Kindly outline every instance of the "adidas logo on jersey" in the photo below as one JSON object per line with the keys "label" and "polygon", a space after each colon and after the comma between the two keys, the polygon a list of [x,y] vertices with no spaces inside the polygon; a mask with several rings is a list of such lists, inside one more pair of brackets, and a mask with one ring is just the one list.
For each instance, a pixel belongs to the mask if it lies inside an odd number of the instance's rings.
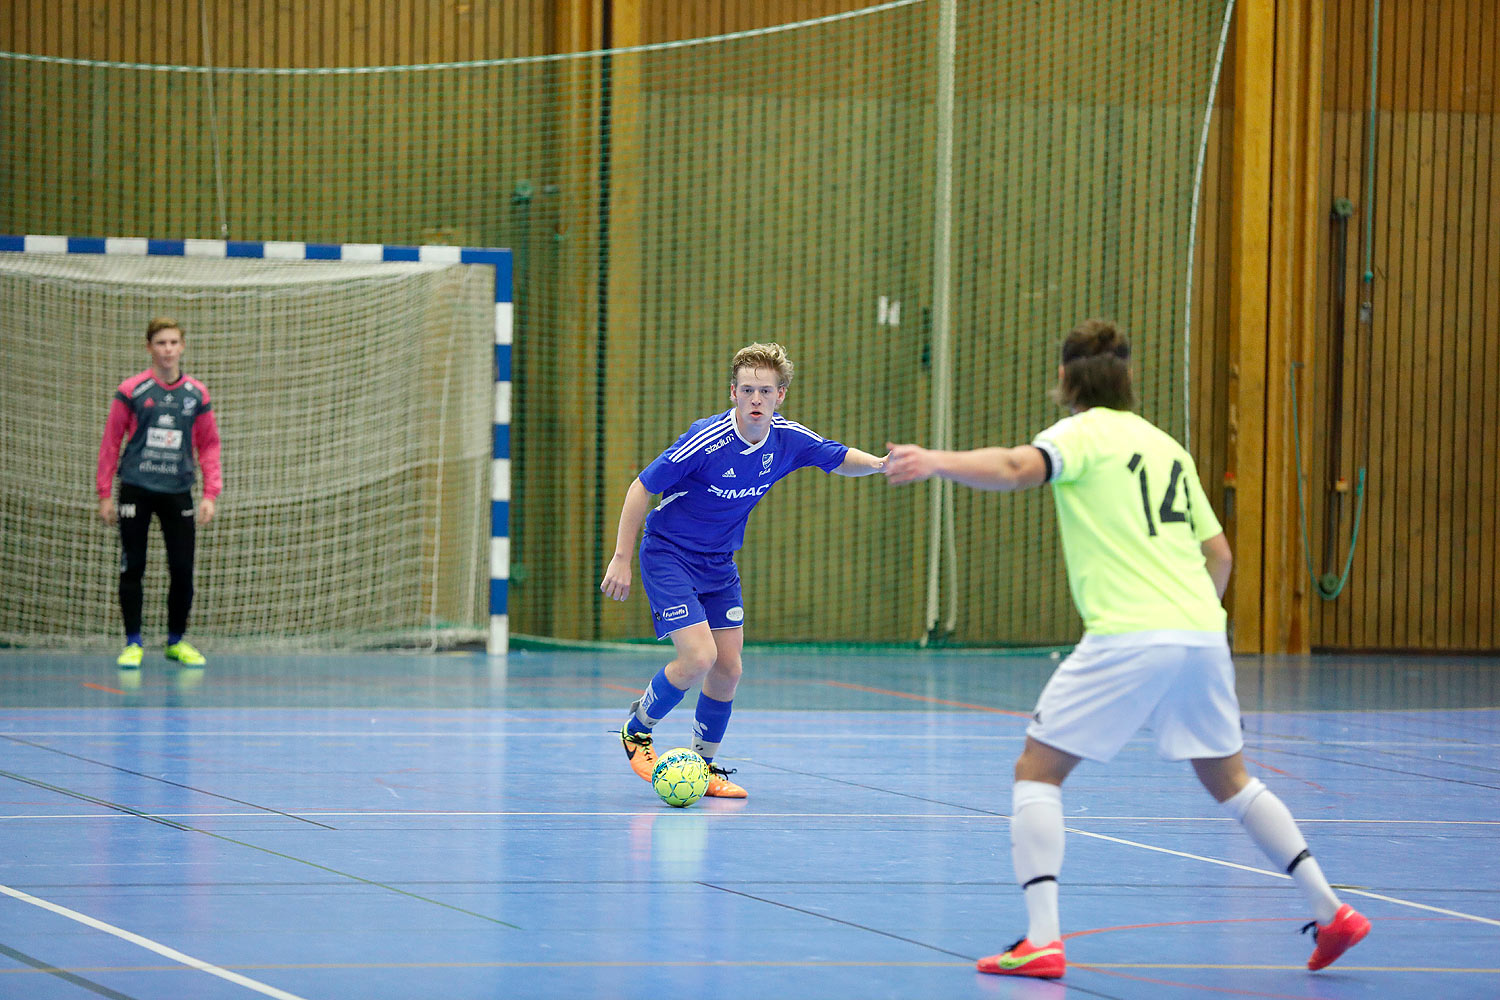
{"label": "adidas logo on jersey", "polygon": [[736,474],[734,468],[730,468],[723,473],[722,474],[721,478],[736,478]]}

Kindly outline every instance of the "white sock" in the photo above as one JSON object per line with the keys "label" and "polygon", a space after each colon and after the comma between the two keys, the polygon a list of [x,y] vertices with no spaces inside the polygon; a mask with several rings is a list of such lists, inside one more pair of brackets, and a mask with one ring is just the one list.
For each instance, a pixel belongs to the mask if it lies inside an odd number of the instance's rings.
{"label": "white sock", "polygon": [[1017,880],[1023,889],[1029,920],[1027,937],[1033,945],[1044,946],[1060,939],[1060,927],[1057,878],[1063,858],[1065,841],[1060,787],[1043,782],[1018,781],[1014,784],[1011,824],[1012,859]]}
{"label": "white sock", "polygon": [[1334,918],[1340,904],[1316,861],[1307,851],[1307,845],[1294,819],[1281,800],[1258,779],[1252,778],[1241,791],[1221,804],[1230,815],[1237,819],[1264,854],[1283,872],[1291,866],[1290,874],[1304,894],[1318,923],[1325,924]]}

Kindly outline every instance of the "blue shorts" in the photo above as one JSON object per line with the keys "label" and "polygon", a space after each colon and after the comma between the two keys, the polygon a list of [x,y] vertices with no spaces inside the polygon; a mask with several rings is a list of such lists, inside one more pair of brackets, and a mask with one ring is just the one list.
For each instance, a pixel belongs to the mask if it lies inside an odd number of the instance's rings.
{"label": "blue shorts", "polygon": [[731,553],[701,553],[683,548],[657,535],[646,533],[640,547],[640,577],[650,604],[657,638],[661,639],[681,629],[705,620],[712,629],[742,627],[744,617],[739,574]]}

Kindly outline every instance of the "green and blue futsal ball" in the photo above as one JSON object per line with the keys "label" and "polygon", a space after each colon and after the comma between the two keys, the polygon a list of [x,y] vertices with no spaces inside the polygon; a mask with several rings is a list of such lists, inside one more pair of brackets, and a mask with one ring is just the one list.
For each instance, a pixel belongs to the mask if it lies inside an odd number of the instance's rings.
{"label": "green and blue futsal ball", "polygon": [[686,807],[699,800],[706,792],[710,776],[708,765],[698,753],[686,748],[676,748],[659,758],[652,774],[652,785],[662,800],[668,804],[677,807]]}

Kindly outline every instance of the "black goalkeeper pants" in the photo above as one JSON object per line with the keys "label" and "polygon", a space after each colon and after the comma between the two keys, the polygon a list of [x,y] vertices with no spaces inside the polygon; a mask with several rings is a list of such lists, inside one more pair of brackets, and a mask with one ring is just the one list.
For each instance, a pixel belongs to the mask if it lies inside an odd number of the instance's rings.
{"label": "black goalkeeper pants", "polygon": [[195,544],[195,509],[191,493],[170,494],[154,492],[124,483],[119,488],[118,506],[122,554],[120,566],[119,598],[126,635],[141,633],[143,594],[142,581],[146,564],[148,534],[153,513],[159,521],[166,550],[169,574],[168,609],[168,631],[175,634],[185,633],[193,597],[193,575]]}

